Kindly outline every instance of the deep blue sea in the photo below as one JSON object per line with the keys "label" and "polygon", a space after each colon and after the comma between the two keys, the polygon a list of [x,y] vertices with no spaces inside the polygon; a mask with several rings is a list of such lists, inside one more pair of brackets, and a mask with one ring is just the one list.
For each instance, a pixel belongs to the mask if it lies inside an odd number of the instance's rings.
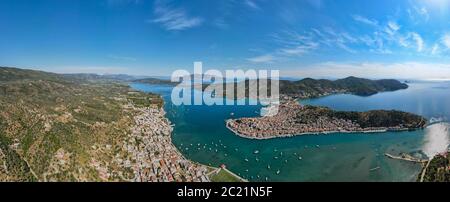
{"label": "deep blue sea", "polygon": [[[258,116],[260,106],[174,106],[171,101],[171,86],[133,83],[132,87],[138,90],[162,94],[165,100],[165,109],[170,120],[174,125],[173,141],[180,151],[188,158],[201,163],[216,166],[224,164],[237,174],[251,181],[406,181],[415,181],[420,170],[420,165],[387,158],[383,153],[398,154],[402,152],[421,157],[430,156],[448,149],[449,141],[448,123],[434,125],[424,130],[409,132],[392,132],[372,134],[347,134],[311,135],[265,140],[251,140],[238,137],[225,127],[224,121],[230,118]],[[351,95],[334,95],[315,99],[299,101],[303,104],[327,106],[339,110],[362,111],[376,109],[396,109],[420,114],[428,118],[438,118],[442,120],[450,120],[450,82],[413,82],[407,90],[381,93],[372,96],[362,97]]]}

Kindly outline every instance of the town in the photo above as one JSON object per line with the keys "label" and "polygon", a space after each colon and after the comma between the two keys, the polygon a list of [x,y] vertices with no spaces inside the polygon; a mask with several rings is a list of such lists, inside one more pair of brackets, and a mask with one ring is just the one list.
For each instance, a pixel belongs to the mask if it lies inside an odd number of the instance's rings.
{"label": "town", "polygon": [[[286,137],[298,135],[335,133],[339,132],[344,133],[362,132],[369,133],[392,131],[412,130],[418,128],[423,128],[427,121],[422,117],[404,112],[394,111],[380,111],[358,112],[337,112],[325,107],[319,107],[304,105],[293,99],[285,99],[278,107],[278,113],[273,116],[268,116],[234,119],[230,119],[226,121],[227,128],[241,137],[253,139],[268,139],[278,137]],[[395,121],[386,121],[386,123],[380,123],[376,121],[378,117],[383,117],[384,120],[397,120]]]}
{"label": "town", "polygon": [[128,153],[124,158],[116,157],[115,161],[125,168],[133,169],[134,177],[128,181],[147,182],[170,182],[174,181],[179,182],[189,181],[198,182],[206,182],[210,181],[207,175],[207,167],[202,165],[191,162],[183,157],[172,143],[171,138],[172,128],[168,119],[164,117],[165,113],[163,109],[154,107],[138,108],[130,104],[127,107],[137,111],[138,115],[134,117],[135,125],[131,128],[131,132],[121,148]]}

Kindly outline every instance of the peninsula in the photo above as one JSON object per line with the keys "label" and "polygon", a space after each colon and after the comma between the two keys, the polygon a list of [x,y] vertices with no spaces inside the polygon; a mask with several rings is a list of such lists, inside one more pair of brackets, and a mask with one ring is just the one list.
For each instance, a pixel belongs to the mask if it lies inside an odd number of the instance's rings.
{"label": "peninsula", "polygon": [[360,132],[371,133],[378,132],[412,130],[422,128],[426,125],[427,120],[420,116],[405,112],[397,111],[377,110],[365,112],[353,112],[335,111],[327,107],[307,106],[301,104],[296,100],[323,96],[340,93],[348,93],[363,96],[373,95],[379,92],[399,90],[407,88],[407,85],[395,80],[372,80],[353,77],[333,81],[325,80],[304,79],[299,81],[280,81],[281,104],[278,107],[278,113],[273,116],[233,119],[226,120],[226,127],[241,137],[256,139],[267,139],[279,137],[286,137],[298,135],[312,134],[343,133],[351,133]]}
{"label": "peninsula", "polygon": [[364,112],[351,112],[335,111],[325,107],[302,105],[295,101],[289,101],[279,105],[279,112],[274,116],[270,116],[250,118],[230,119],[226,121],[226,126],[233,132],[242,137],[256,139],[267,139],[279,137],[286,137],[298,135],[313,134],[340,133],[363,132],[380,132],[409,130],[423,128],[427,122],[423,117],[405,112],[380,110]]}

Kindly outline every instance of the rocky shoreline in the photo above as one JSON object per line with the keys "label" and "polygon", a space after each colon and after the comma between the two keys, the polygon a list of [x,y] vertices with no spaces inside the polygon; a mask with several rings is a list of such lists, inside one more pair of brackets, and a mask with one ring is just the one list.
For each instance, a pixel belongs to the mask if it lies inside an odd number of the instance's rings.
{"label": "rocky shoreline", "polygon": [[[227,128],[237,135],[244,138],[262,140],[267,139],[305,135],[314,135],[338,133],[381,133],[391,131],[405,131],[423,128],[427,121],[422,117],[404,112],[392,111],[347,112],[337,112],[327,108],[310,106],[304,106],[296,101],[289,100],[280,104],[278,114],[274,116],[250,118],[230,119],[225,122]],[[378,119],[385,119],[385,123],[380,123]]]}

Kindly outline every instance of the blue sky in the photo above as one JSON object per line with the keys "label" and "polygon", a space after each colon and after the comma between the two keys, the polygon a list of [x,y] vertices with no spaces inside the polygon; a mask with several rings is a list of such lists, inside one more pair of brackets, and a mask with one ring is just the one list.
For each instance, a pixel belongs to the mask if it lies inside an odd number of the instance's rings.
{"label": "blue sky", "polygon": [[279,69],[282,76],[303,77],[342,77],[350,75],[373,78],[409,78],[450,79],[450,0],[376,0],[371,1],[351,0],[204,0],[175,1],[165,0],[150,1],[140,0],[41,0],[37,1],[17,0],[2,0],[0,8],[0,65],[39,69],[64,73],[72,72],[125,73],[136,75],[169,75],[176,69],[193,70],[193,61],[202,61],[205,69]]}

